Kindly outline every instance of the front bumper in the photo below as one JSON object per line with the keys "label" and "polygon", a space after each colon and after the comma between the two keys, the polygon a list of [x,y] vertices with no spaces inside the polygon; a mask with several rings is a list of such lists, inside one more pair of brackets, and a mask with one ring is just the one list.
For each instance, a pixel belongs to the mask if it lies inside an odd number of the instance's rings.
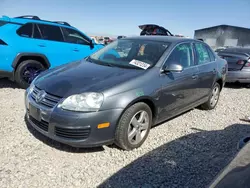
{"label": "front bumper", "polygon": [[226,78],[226,82],[231,83],[237,82],[242,83],[250,83],[250,71],[246,71],[240,70],[242,71],[228,71]]}
{"label": "front bumper", "polygon": [[[59,142],[75,147],[90,147],[99,146],[112,143],[114,142],[114,137],[117,123],[119,118],[122,113],[123,109],[115,109],[96,112],[84,113],[67,111],[60,109],[56,106],[52,108],[45,107],[35,102],[31,95],[27,95],[27,91],[26,90],[25,97],[26,115],[28,123],[39,132],[48,137]],[[106,128],[98,129],[97,125],[103,123],[110,123],[110,126]]]}

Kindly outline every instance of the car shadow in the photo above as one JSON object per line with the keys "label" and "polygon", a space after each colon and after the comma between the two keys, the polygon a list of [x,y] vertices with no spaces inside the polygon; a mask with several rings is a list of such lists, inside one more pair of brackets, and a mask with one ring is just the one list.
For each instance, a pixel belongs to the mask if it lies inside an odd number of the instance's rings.
{"label": "car shadow", "polygon": [[18,87],[16,83],[9,80],[5,78],[0,78],[0,88],[9,88],[16,89],[20,89],[20,87]]}
{"label": "car shadow", "polygon": [[27,127],[29,131],[34,137],[42,142],[47,145],[58,150],[66,152],[75,153],[90,153],[104,151],[104,149],[103,147],[87,148],[80,148],[72,147],[68,145],[61,143],[60,143],[45,136],[32,127],[28,121],[26,116],[25,115],[24,119]]}
{"label": "car shadow", "polygon": [[233,89],[237,89],[250,88],[250,84],[236,83],[226,83],[224,87]]}
{"label": "car shadow", "polygon": [[222,130],[208,131],[201,130],[198,128],[191,128],[197,132],[182,137],[171,142],[165,144],[151,151],[129,164],[106,180],[97,187],[102,188],[107,188],[105,187],[113,188],[120,187],[118,188],[149,187],[188,187],[192,188],[199,187],[205,187],[209,185],[220,171],[231,161],[237,152],[237,145],[240,139],[250,134],[250,124],[234,124]]}

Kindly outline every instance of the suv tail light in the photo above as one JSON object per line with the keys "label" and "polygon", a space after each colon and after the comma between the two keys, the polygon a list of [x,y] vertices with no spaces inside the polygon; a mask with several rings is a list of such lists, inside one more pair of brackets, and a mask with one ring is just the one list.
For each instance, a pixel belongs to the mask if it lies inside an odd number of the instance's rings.
{"label": "suv tail light", "polygon": [[4,41],[0,39],[0,45],[7,45]]}

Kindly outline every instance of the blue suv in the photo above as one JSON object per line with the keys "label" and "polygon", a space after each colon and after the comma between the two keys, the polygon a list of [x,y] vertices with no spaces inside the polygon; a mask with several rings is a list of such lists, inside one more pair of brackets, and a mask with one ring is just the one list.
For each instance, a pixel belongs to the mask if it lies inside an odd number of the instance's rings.
{"label": "blue suv", "polygon": [[42,20],[36,16],[27,15],[13,18],[11,18],[4,16],[0,18],[0,77],[2,78],[6,77],[13,81],[17,82],[21,88],[27,88],[35,77],[42,71],[51,68],[74,61],[76,61],[88,56],[104,46],[99,44],[100,45],[94,43],[91,38],[86,35],[66,22],[58,21],[50,21]]}

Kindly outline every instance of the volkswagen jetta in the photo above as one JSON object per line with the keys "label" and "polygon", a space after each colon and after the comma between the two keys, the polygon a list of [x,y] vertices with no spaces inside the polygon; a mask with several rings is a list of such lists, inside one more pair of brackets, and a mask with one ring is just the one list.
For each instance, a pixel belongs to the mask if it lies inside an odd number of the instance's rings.
{"label": "volkswagen jetta", "polygon": [[75,147],[90,147],[110,144],[114,143],[127,151],[141,146],[147,137],[151,127],[195,107],[200,106],[204,109],[209,110],[214,109],[219,99],[220,92],[224,85],[227,68],[227,62],[215,54],[208,45],[199,40],[162,36],[141,36],[117,40],[82,60],[58,67],[41,73],[26,91],[25,100],[28,122],[38,131],[50,138]]}

